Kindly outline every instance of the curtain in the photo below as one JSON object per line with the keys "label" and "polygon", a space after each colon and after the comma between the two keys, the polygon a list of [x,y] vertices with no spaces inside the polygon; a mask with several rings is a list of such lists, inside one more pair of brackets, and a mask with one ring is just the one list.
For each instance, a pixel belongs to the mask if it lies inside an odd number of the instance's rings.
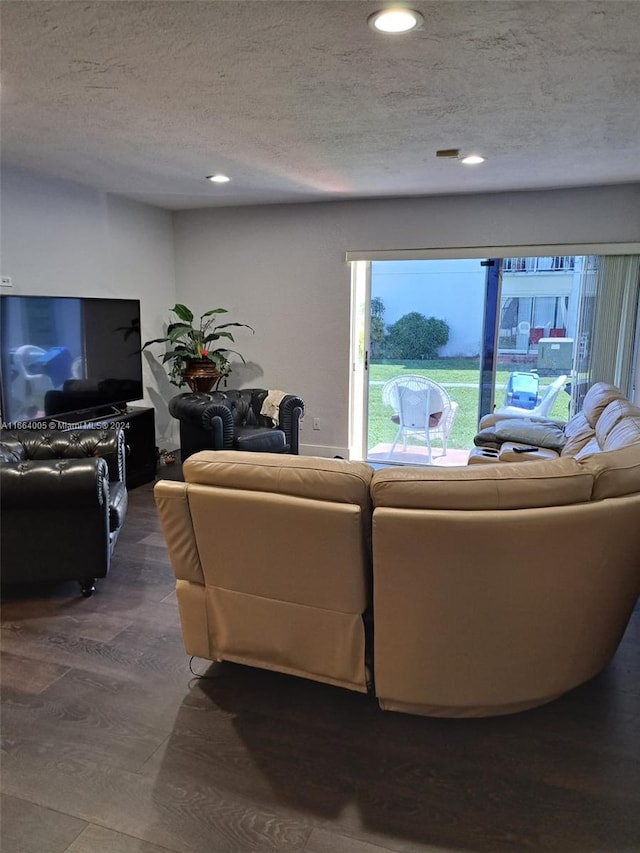
{"label": "curtain", "polygon": [[618,386],[627,396],[631,395],[635,335],[640,287],[640,257],[634,255],[612,256],[586,256],[581,278],[576,339],[576,352],[574,365],[576,381],[572,385],[572,410],[576,412],[580,408],[588,387],[599,380]]}

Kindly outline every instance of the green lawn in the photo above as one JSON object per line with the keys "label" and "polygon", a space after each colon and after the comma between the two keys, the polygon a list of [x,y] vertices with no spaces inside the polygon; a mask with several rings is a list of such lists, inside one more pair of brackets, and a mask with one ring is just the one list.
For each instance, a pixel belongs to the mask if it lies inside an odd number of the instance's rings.
{"label": "green lawn", "polygon": [[[477,359],[452,358],[429,361],[387,361],[383,363],[371,363],[369,371],[370,377],[369,400],[369,449],[381,442],[392,443],[398,427],[390,421],[391,409],[382,404],[381,393],[384,382],[402,373],[408,373],[427,376],[445,387],[451,396],[459,405],[452,432],[449,439],[449,448],[470,449],[473,445],[473,438],[477,431],[479,390],[479,363]],[[496,373],[496,406],[502,406],[505,388],[511,370],[525,370],[536,365],[503,364]],[[551,411],[551,417],[567,420],[568,415],[569,395],[561,390]],[[553,378],[541,378],[541,392],[551,382]]]}

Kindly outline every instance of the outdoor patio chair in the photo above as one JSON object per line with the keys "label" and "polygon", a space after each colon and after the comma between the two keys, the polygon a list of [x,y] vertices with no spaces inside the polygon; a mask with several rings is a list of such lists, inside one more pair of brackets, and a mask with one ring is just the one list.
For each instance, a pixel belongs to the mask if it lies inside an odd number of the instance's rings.
{"label": "outdoor patio chair", "polygon": [[416,435],[424,439],[427,449],[427,463],[432,464],[432,439],[441,440],[443,451],[442,455],[446,456],[448,438],[452,428],[458,407],[457,403],[451,399],[445,388],[433,380],[419,375],[403,374],[390,380],[382,387],[382,402],[394,408],[393,422],[398,424],[398,430],[388,455],[390,459],[398,442],[402,436],[406,451],[408,435]]}

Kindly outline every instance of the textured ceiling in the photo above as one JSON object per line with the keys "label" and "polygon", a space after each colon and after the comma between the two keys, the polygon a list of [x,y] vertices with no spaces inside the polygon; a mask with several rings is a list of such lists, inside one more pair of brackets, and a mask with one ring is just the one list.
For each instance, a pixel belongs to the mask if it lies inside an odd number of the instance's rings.
{"label": "textured ceiling", "polygon": [[[640,181],[640,1],[511,0],[418,0],[412,5],[426,16],[423,30],[404,36],[382,36],[367,27],[367,15],[386,4],[357,0],[155,0],[146,2],[111,0],[3,0],[1,5],[2,155],[7,164],[43,171],[171,209],[225,205],[563,187]],[[477,168],[435,158],[436,149],[453,147],[482,153],[488,160]],[[203,177],[219,170],[232,176],[232,183],[215,187]]]}

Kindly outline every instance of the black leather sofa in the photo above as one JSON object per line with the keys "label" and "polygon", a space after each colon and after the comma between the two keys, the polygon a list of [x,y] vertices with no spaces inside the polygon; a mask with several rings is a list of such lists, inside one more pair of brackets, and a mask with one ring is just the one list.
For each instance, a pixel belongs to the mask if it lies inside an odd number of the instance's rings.
{"label": "black leather sofa", "polygon": [[204,393],[182,393],[169,400],[169,411],[180,423],[181,460],[185,461],[192,454],[201,450],[237,450],[295,454],[299,453],[300,420],[304,412],[304,402],[300,397],[286,393],[279,402],[277,414],[277,426],[272,418],[260,414],[269,391],[265,389],[242,389]]}
{"label": "black leather sofa", "polygon": [[78,580],[85,598],[93,593],[95,579],[107,576],[112,553],[126,514],[128,497],[125,482],[125,431],[119,429],[80,429],[65,431],[31,430],[0,430],[0,495],[2,518],[0,553],[3,585],[45,581]]}

